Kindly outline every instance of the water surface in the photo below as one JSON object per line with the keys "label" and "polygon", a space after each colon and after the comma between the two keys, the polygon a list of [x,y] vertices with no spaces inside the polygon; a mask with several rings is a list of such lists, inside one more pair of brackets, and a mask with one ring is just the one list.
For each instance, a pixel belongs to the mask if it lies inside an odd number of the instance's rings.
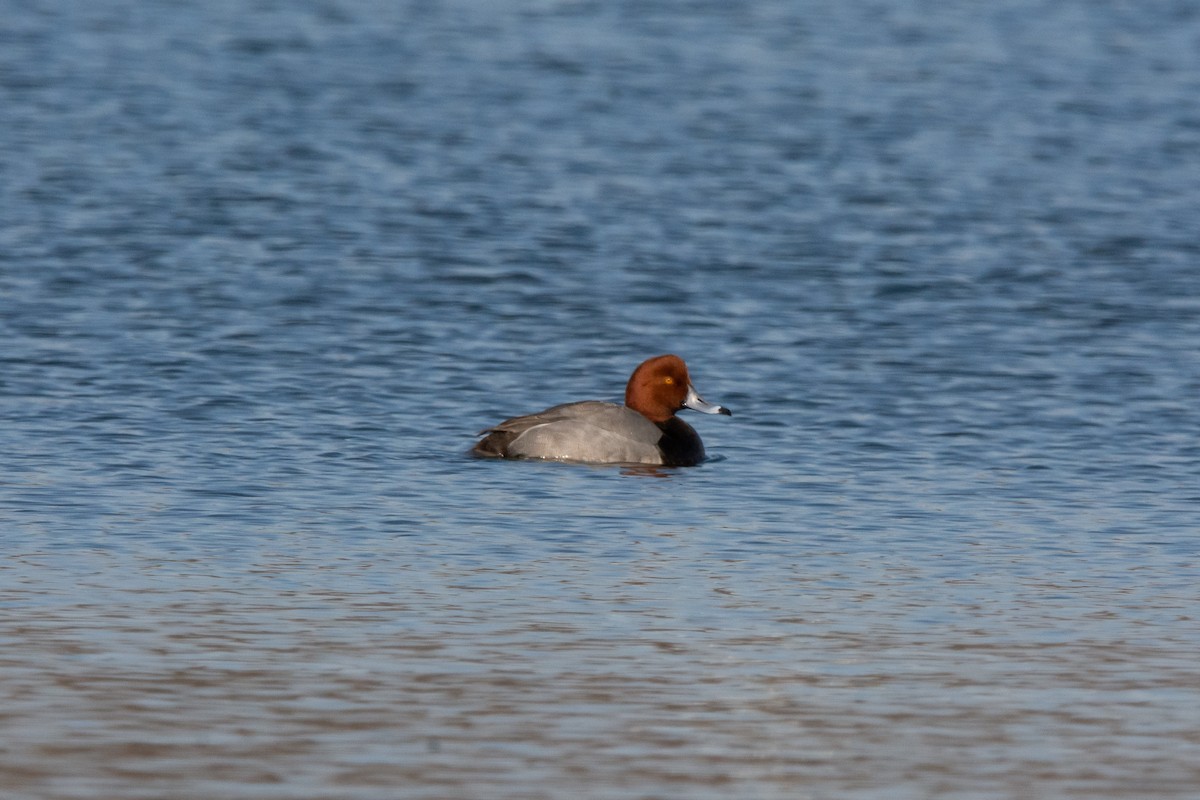
{"label": "water surface", "polygon": [[[12,798],[1025,798],[1194,797],[1200,781],[1200,624],[1196,617],[1200,483],[1200,285],[1197,281],[1200,15],[1180,3],[834,3],[340,2],[159,4],[0,3],[0,642],[0,780]],[[652,471],[474,460],[466,455],[476,429],[565,400],[617,398],[638,361],[665,351],[686,357],[700,393],[735,410],[733,418],[691,417],[713,459],[698,468]]]}

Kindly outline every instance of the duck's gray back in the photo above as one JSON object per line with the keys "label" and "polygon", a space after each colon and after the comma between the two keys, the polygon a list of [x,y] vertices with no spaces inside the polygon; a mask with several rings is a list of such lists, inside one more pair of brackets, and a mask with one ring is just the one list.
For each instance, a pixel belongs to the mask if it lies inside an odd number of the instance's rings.
{"label": "duck's gray back", "polygon": [[664,461],[658,444],[664,432],[640,413],[621,405],[596,401],[585,401],[556,406],[539,413],[507,420],[488,430],[488,436],[475,447],[477,452],[508,457],[584,461],[596,463],[631,463],[660,464]]}

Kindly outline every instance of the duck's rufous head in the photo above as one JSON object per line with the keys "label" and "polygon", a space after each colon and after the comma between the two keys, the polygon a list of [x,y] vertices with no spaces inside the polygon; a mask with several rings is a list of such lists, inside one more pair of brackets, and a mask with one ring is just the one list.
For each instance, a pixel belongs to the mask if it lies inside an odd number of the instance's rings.
{"label": "duck's rufous head", "polygon": [[635,369],[627,385],[625,399],[625,405],[657,423],[665,422],[683,408],[689,408],[703,413],[731,415],[731,411],[721,406],[704,401],[696,392],[690,381],[686,365],[680,357],[668,354],[646,360]]}

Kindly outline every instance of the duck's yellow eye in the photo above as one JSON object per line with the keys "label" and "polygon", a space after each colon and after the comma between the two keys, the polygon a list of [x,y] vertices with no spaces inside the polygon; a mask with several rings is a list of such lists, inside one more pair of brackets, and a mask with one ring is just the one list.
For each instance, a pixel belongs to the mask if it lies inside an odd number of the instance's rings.
{"label": "duck's yellow eye", "polygon": [[670,376],[668,376],[664,378],[664,383],[668,385],[672,385],[674,382],[673,378]]}

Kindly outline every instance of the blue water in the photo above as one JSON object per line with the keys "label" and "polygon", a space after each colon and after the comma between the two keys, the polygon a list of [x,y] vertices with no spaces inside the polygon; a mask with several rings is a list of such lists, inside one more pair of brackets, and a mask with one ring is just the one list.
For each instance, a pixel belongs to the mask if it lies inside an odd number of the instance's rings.
{"label": "blue water", "polygon": [[[1063,798],[1196,797],[1200,779],[1200,224],[1200,13],[1189,3],[994,2],[426,2],[0,2],[0,783],[11,798]],[[701,394],[734,410],[733,418],[691,416],[712,459],[698,468],[648,471],[470,459],[476,430],[569,399],[618,399],[634,365],[663,351],[684,355]]]}

